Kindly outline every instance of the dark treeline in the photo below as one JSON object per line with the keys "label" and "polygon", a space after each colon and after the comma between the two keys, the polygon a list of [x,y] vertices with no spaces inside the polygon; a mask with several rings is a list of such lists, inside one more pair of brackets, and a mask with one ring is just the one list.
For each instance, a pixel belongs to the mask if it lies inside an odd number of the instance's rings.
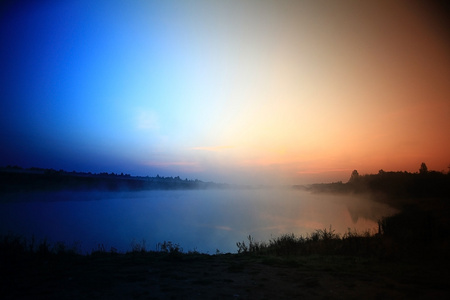
{"label": "dark treeline", "polygon": [[196,189],[219,188],[227,188],[229,185],[210,182],[204,182],[197,179],[193,180],[183,179],[179,177],[164,177],[157,175],[156,177],[144,176],[132,176],[128,174],[102,173],[94,174],[90,172],[86,173],[82,172],[69,172],[62,170],[57,171],[52,169],[33,168],[25,169],[15,166],[8,166],[0,169],[0,192],[4,193],[13,192],[52,191],[67,190],[100,190],[111,191],[128,190],[133,191],[144,190],[167,189]]}
{"label": "dark treeline", "polygon": [[294,186],[294,187],[314,192],[353,193],[357,194],[368,193],[377,196],[381,199],[409,199],[432,198],[446,198],[450,197],[450,172],[446,174],[435,171],[429,171],[425,163],[423,163],[417,173],[403,172],[386,172],[381,170],[376,174],[372,174],[360,175],[357,170],[353,171],[347,183],[339,182],[330,183],[314,184],[307,186]]}
{"label": "dark treeline", "polygon": [[[379,220],[379,232],[384,238],[391,239],[399,250],[396,255],[404,255],[421,245],[418,249],[422,249],[432,244],[447,243],[450,237],[450,182],[450,172],[446,174],[442,172],[429,171],[425,163],[421,164],[419,171],[414,173],[406,172],[388,172],[381,170],[376,174],[360,175],[357,170],[353,171],[347,183],[337,182],[325,184],[314,184],[307,186],[294,186],[308,191],[322,193],[336,193],[360,195],[369,195],[373,200],[385,203],[399,210],[397,214]],[[435,248],[436,253],[441,247]]]}

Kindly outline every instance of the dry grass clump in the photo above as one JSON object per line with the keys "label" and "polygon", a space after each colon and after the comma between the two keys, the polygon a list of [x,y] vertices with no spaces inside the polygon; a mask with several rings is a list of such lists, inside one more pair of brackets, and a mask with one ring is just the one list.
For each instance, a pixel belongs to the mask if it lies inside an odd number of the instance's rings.
{"label": "dry grass clump", "polygon": [[267,242],[256,242],[253,237],[248,236],[248,242],[243,241],[237,243],[238,253],[254,253],[281,256],[306,255],[317,254],[346,254],[350,255],[359,254],[364,254],[364,249],[371,248],[374,238],[374,236],[367,232],[360,234],[355,231],[350,230],[342,236],[330,227],[329,229],[319,229],[308,235],[304,236],[297,236],[292,233],[283,235],[272,239]]}
{"label": "dry grass clump", "polygon": [[253,254],[285,256],[310,255],[314,254],[323,255],[343,255],[388,258],[403,258],[425,256],[433,257],[446,255],[450,247],[450,230],[439,222],[431,212],[423,211],[411,206],[398,214],[378,220],[379,228],[377,233],[365,232],[360,233],[350,229],[343,235],[338,234],[331,228],[319,229],[306,236],[297,236],[291,233],[272,239],[267,242],[256,242],[252,236],[247,236],[248,242],[243,241],[236,244],[239,254]]}

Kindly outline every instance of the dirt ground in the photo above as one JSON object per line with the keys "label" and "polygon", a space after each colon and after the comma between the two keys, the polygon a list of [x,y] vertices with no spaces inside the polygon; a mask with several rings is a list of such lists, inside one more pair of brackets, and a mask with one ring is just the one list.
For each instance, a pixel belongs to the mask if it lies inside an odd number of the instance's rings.
{"label": "dirt ground", "polygon": [[133,254],[106,254],[89,256],[53,258],[46,260],[31,259],[4,263],[1,274],[0,298],[5,299],[450,299],[450,272],[447,264],[440,261],[415,262],[382,261],[355,257],[315,256],[284,258],[229,254],[216,255],[184,254],[178,256],[158,253],[137,253]]}

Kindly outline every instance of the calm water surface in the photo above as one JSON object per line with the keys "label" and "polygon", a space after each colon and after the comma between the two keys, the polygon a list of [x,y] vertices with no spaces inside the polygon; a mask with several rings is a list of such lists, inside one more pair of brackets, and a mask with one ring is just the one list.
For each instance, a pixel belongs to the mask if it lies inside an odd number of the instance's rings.
{"label": "calm water surface", "polygon": [[186,251],[196,250],[204,253],[229,252],[237,252],[236,242],[244,240],[251,234],[257,241],[270,239],[286,233],[307,234],[317,230],[331,227],[339,233],[345,233],[349,228],[361,231],[376,230],[378,218],[392,214],[395,210],[386,205],[374,202],[362,197],[357,198],[349,196],[337,195],[312,194],[302,191],[283,189],[255,189],[253,190],[220,190],[117,192],[63,192],[28,195],[27,201],[0,203],[0,234],[12,233],[30,237],[34,234],[37,239],[47,238],[51,242],[64,241],[69,247],[76,242],[83,253],[97,249],[100,243],[108,250],[113,247],[123,252],[131,250],[133,243],[145,243],[146,250],[156,250],[156,246],[159,242],[170,241],[177,243]]}

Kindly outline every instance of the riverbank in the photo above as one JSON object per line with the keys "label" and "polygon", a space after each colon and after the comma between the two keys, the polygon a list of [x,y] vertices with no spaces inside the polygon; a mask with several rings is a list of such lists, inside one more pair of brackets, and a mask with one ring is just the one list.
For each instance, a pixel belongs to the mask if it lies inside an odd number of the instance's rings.
{"label": "riverbank", "polygon": [[120,254],[103,253],[86,256],[53,256],[48,259],[25,259],[15,264],[13,268],[2,268],[1,293],[4,299],[306,299],[448,299],[450,288],[448,284],[450,277],[448,261],[430,259],[413,261],[387,260],[349,256],[314,255],[295,257],[281,257],[245,254],[230,254],[208,255],[195,253],[174,255],[157,252]]}

